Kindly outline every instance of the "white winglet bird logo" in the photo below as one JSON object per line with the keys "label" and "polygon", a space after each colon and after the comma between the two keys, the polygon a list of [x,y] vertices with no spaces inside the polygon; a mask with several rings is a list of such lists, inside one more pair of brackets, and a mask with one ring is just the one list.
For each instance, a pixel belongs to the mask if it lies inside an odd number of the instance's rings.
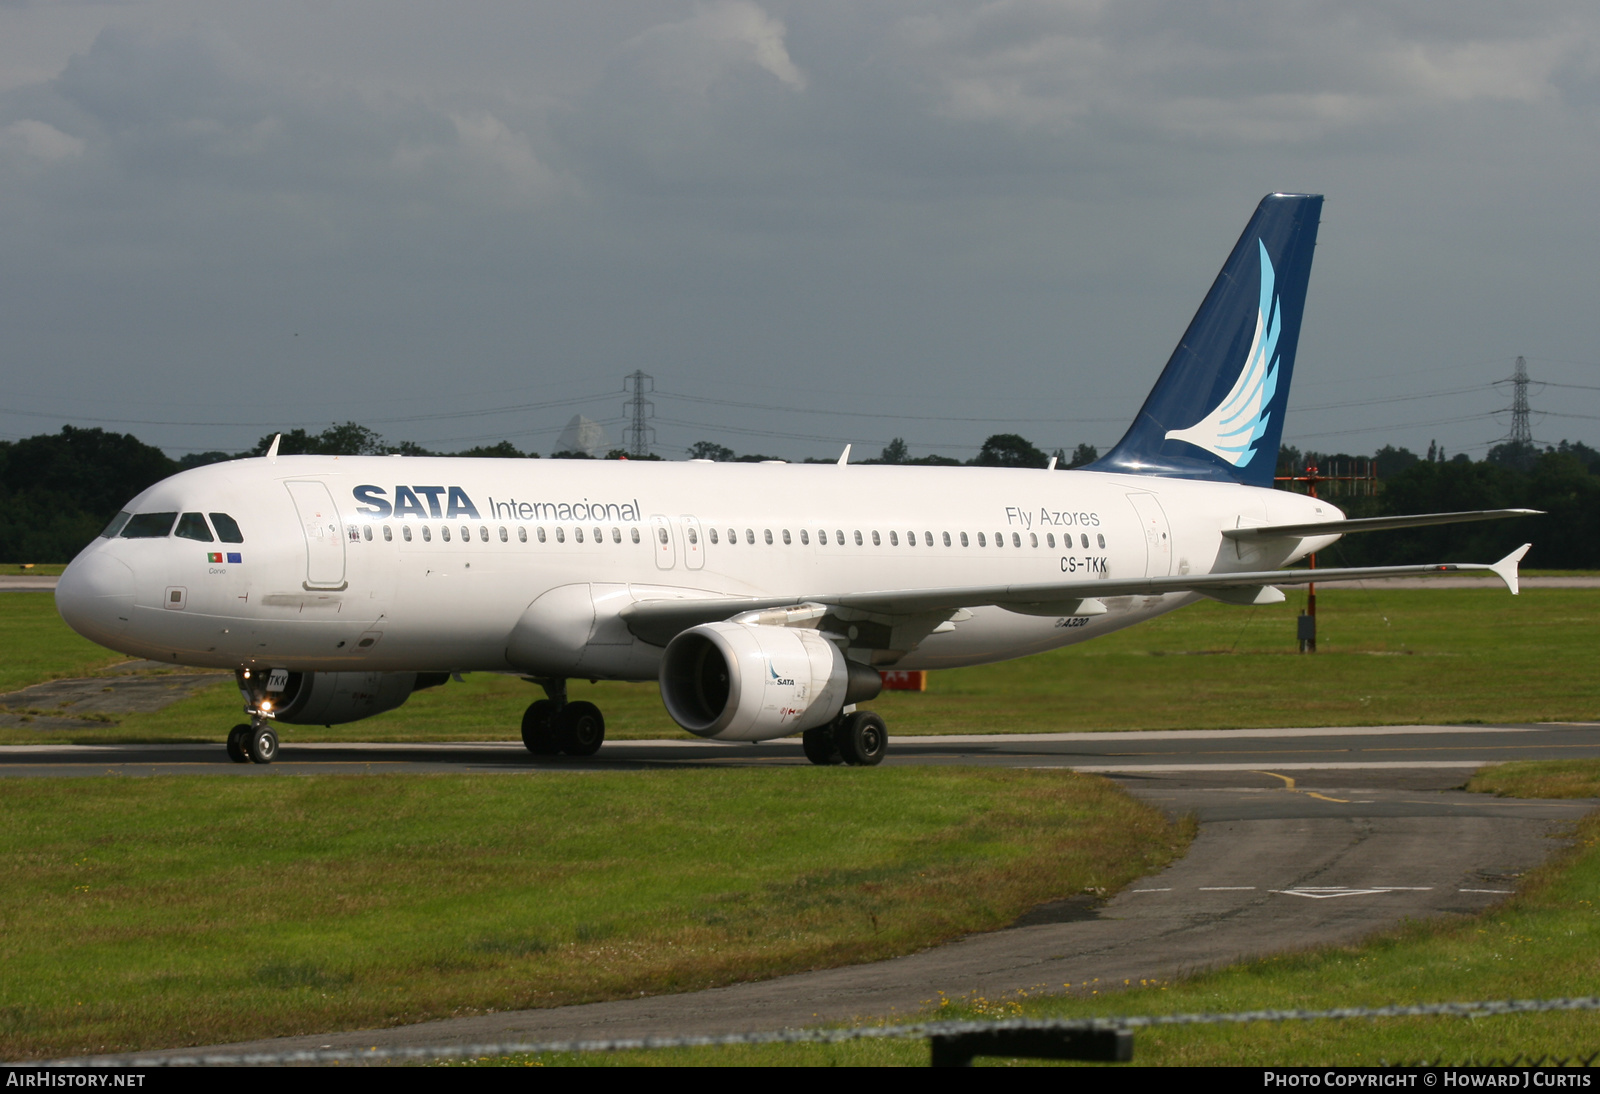
{"label": "white winglet bird logo", "polygon": [[1204,418],[1189,428],[1168,431],[1164,437],[1183,441],[1210,452],[1238,468],[1248,464],[1255,453],[1254,444],[1264,433],[1269,419],[1268,408],[1275,393],[1278,368],[1277,345],[1282,322],[1275,290],[1275,274],[1263,243],[1259,241],[1261,264],[1261,278],[1257,321],[1253,341],[1240,374],[1228,395]]}

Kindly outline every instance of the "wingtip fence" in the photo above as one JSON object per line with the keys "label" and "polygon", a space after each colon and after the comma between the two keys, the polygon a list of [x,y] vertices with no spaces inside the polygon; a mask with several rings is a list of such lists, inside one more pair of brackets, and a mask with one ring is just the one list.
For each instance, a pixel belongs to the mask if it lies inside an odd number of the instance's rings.
{"label": "wingtip fence", "polygon": [[[927,1039],[933,1066],[963,1066],[979,1055],[1114,1062],[1131,1062],[1134,1030],[1167,1026],[1439,1016],[1470,1018],[1546,1012],[1600,1010],[1600,996],[1556,999],[1455,1002],[1314,1010],[1281,1010],[1141,1016],[1135,1015],[1079,1020],[1006,1019],[985,1021],[936,1021],[899,1025],[822,1029],[798,1029],[713,1035],[384,1047],[261,1052],[154,1055],[144,1054],[78,1057],[7,1066],[127,1068],[235,1066],[277,1066],[368,1063],[410,1063],[519,1056],[777,1044],[831,1044],[880,1039]],[[1593,1063],[1600,1053],[1583,1057],[1548,1059],[1550,1063]]]}

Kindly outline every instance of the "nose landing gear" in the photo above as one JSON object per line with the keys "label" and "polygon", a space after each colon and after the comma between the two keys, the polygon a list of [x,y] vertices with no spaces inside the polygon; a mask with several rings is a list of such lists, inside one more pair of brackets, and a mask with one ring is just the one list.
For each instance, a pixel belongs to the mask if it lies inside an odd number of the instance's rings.
{"label": "nose landing gear", "polygon": [[522,719],[522,735],[525,746],[533,755],[544,756],[563,754],[578,757],[593,756],[603,744],[605,731],[604,719],[598,707],[586,701],[568,702],[566,694],[566,679],[534,679],[546,692],[548,698],[536,701],[527,708]]}
{"label": "nose landing gear", "polygon": [[235,725],[227,737],[227,752],[230,759],[237,763],[253,762],[259,764],[269,764],[275,759],[280,744],[270,722],[259,719],[252,723]]}

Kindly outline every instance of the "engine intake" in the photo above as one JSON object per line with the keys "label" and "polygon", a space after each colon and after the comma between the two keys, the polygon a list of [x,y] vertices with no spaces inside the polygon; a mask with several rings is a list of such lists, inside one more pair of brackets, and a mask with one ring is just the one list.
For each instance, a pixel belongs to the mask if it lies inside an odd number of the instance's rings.
{"label": "engine intake", "polygon": [[848,704],[872,698],[880,692],[883,680],[875,670],[847,659],[835,644],[810,629],[720,622],[697,626],[677,635],[664,650],[659,677],[662,697],[670,717],[686,730],[699,736],[721,740],[765,740],[789,735],[830,722]]}

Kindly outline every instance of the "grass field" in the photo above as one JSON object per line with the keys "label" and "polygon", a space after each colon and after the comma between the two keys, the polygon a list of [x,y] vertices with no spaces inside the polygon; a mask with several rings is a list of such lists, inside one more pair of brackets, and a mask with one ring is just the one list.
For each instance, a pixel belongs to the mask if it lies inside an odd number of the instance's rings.
{"label": "grass field", "polygon": [[[1579,823],[1571,849],[1525,880],[1515,898],[1484,916],[1408,924],[1360,945],[1328,948],[1252,962],[1174,982],[1139,985],[1090,985],[1059,998],[950,1001],[929,1016],[955,1019],[993,1017],[1069,1018],[1386,1005],[1400,1003],[1595,995],[1600,969],[1600,813]],[[1518,1056],[1582,1057],[1600,1051],[1600,1020],[1594,1012],[1477,1018],[1416,1018],[1175,1027],[1136,1031],[1135,1063],[1172,1066],[1368,1066],[1388,1062],[1488,1060]],[[882,1040],[827,1046],[781,1046],[483,1060],[491,1064],[799,1066],[927,1066],[927,1042]],[[1506,764],[1484,770],[1469,788],[1519,797],[1600,795],[1600,760]],[[992,1066],[1024,1061],[979,1060]]]}
{"label": "grass field", "polygon": [[[1005,922],[1030,905],[1090,886],[1114,888],[1168,858],[1184,837],[1102,782],[1060,773],[921,769],[777,769],[588,775],[575,779],[444,776],[12,781],[0,801],[0,1051],[10,1057],[198,1043],[685,988],[887,955]],[[1600,592],[1532,589],[1517,598],[1486,590],[1323,590],[1319,655],[1292,654],[1295,603],[1249,610],[1206,603],[1074,649],[987,668],[934,674],[927,694],[887,694],[873,704],[899,733],[1596,719],[1600,711],[1600,675],[1594,671]],[[1570,856],[1530,880],[1507,906],[1479,920],[1409,925],[1369,944],[1259,961],[1184,981],[1083,998],[961,1000],[946,1015],[1157,1013],[1589,993],[1600,979],[1600,820],[1588,819]],[[1140,1063],[1325,1063],[1600,1050],[1593,1014],[1509,1018],[1272,1025],[1140,1032]],[[284,727],[285,740],[509,739],[534,689],[512,678],[483,674],[420,694],[398,711],[347,727]],[[0,690],[90,672],[122,659],[70,634],[45,593],[0,594]],[[217,739],[240,715],[230,679],[162,712],[80,730],[0,729],[0,742]],[[926,1063],[923,1044],[883,1043],[585,1058],[582,1063]],[[1519,795],[1600,795],[1600,765],[1509,765],[1481,774],[1473,789]],[[675,736],[652,685],[580,685],[573,692],[605,708],[611,737]]]}
{"label": "grass field", "polygon": [[1113,889],[1180,854],[1188,835],[1100,779],[1063,772],[793,768],[543,777],[437,776],[7,780],[0,816],[0,1059],[126,1050],[408,1022],[459,1014],[685,990],[811,968],[879,959],[1006,924],[1034,904],[1092,889]]}
{"label": "grass field", "polygon": [[[1600,644],[1600,590],[1526,590],[1517,598],[1495,590],[1325,590],[1319,594],[1319,654],[1304,657],[1293,651],[1297,596],[1282,605],[1247,609],[1205,602],[1076,647],[992,666],[933,673],[926,693],[886,693],[871,703],[897,734],[1589,720],[1600,717],[1600,674],[1593,670]],[[516,740],[522,709],[540,692],[512,676],[483,673],[418,694],[399,710],[338,728],[282,726],[285,740]],[[16,654],[0,667],[0,691],[46,678],[80,675],[120,659],[71,633],[57,618],[48,594],[0,594],[0,645]],[[227,677],[220,677],[214,690],[161,712],[70,730],[0,729],[0,743],[219,740],[240,717],[238,697]],[[685,736],[665,715],[655,685],[573,682],[571,695],[600,704],[612,739]]]}

